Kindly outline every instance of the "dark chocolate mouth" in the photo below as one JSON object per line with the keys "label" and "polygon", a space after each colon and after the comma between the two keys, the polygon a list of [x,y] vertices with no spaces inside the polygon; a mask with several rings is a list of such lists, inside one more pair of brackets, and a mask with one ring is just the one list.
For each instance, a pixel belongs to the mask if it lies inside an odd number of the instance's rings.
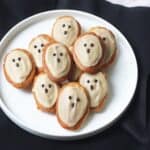
{"label": "dark chocolate mouth", "polygon": [[16,63],[16,67],[19,67],[19,63]]}
{"label": "dark chocolate mouth", "polygon": [[45,89],[45,93],[48,93],[48,89],[46,87]]}
{"label": "dark chocolate mouth", "polygon": [[64,35],[65,35],[69,32],[66,31],[64,31]]}
{"label": "dark chocolate mouth", "polygon": [[71,107],[73,108],[75,104],[73,103],[71,103]]}
{"label": "dark chocolate mouth", "polygon": [[91,84],[90,89],[93,90],[94,88],[93,84],[92,86]]}
{"label": "dark chocolate mouth", "polygon": [[90,53],[90,49],[87,49],[87,53]]}
{"label": "dark chocolate mouth", "polygon": [[38,53],[42,52],[41,51],[41,49],[38,49]]}
{"label": "dark chocolate mouth", "polygon": [[57,62],[60,63],[61,59],[60,61],[60,58],[57,58]]}

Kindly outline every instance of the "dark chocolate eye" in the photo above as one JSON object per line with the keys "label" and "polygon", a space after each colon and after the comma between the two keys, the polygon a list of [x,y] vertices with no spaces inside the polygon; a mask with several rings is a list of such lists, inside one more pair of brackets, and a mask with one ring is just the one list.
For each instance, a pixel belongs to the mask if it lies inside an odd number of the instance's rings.
{"label": "dark chocolate eye", "polygon": [[34,48],[37,48],[37,45],[34,45]]}
{"label": "dark chocolate eye", "polygon": [[56,56],[56,53],[53,53],[53,56]]}
{"label": "dark chocolate eye", "polygon": [[41,86],[43,89],[45,85],[43,84]]}
{"label": "dark chocolate eye", "polygon": [[104,41],[107,39],[104,37],[101,39]]}
{"label": "dark chocolate eye", "polygon": [[80,102],[80,98],[77,98],[77,102]]}
{"label": "dark chocolate eye", "polygon": [[69,25],[68,28],[71,28],[71,25]]}
{"label": "dark chocolate eye", "polygon": [[15,59],[12,59],[12,62],[15,62]]}
{"label": "dark chocolate eye", "polygon": [[47,86],[50,88],[53,86],[50,84]]}
{"label": "dark chocolate eye", "polygon": [[92,47],[94,47],[94,44],[92,43],[89,45]]}
{"label": "dark chocolate eye", "polygon": [[96,79],[94,81],[96,84],[98,80]]}
{"label": "dark chocolate eye", "polygon": [[65,25],[65,24],[63,24],[62,26],[64,29]]}
{"label": "dark chocolate eye", "polygon": [[87,83],[90,83],[90,80],[87,80]]}
{"label": "dark chocolate eye", "polygon": [[41,47],[44,47],[44,44],[42,42]]}
{"label": "dark chocolate eye", "polygon": [[88,46],[86,45],[88,44],[84,43],[84,47]]}
{"label": "dark chocolate eye", "polygon": [[63,53],[60,53],[60,56],[63,56]]}
{"label": "dark chocolate eye", "polygon": [[67,97],[71,100],[72,98],[72,96]]}
{"label": "dark chocolate eye", "polygon": [[18,57],[18,61],[21,61],[21,57]]}

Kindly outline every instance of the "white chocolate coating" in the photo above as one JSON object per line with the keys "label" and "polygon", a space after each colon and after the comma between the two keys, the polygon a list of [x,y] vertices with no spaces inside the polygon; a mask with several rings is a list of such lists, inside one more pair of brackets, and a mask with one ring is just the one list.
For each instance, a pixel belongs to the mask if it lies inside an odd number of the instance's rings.
{"label": "white chocolate coating", "polygon": [[48,78],[47,74],[43,73],[39,74],[41,75],[38,75],[34,83],[34,85],[32,91],[35,95],[36,99],[38,102],[39,103],[43,106],[47,108],[51,108],[56,102],[58,94],[58,88],[57,84],[52,81]]}
{"label": "white chocolate coating", "polygon": [[88,93],[89,93],[90,101],[90,105],[91,107],[95,107],[99,106],[100,103],[107,94],[108,90],[107,80],[106,79],[104,74],[100,72],[96,74],[91,75],[93,74],[91,74],[85,73],[81,75],[80,80],[80,84],[87,89]]}
{"label": "white chocolate coating", "polygon": [[5,63],[4,66],[7,74],[12,81],[16,83],[21,83],[25,81],[28,77],[30,74],[32,70],[32,63],[29,57],[24,51],[17,49],[12,51],[7,55],[7,56],[4,63]]}
{"label": "white chocolate coating", "polygon": [[114,36],[112,32],[105,28],[101,27],[94,27],[96,28],[92,28],[90,31],[95,33],[96,35],[101,37],[104,43],[106,50],[106,54],[105,52],[103,63],[108,63],[111,59],[116,50],[116,41]]}
{"label": "white chocolate coating", "polygon": [[92,34],[85,34],[76,41],[74,47],[74,51],[79,61],[83,66],[88,67],[89,67],[97,65],[102,57],[103,51],[102,52],[102,47],[100,41],[98,37]]}
{"label": "white chocolate coating", "polygon": [[51,42],[48,36],[49,35],[40,35],[36,37],[30,42],[29,47],[29,49],[28,49],[31,53],[34,59],[35,63],[38,68],[41,68],[43,66],[42,61],[43,50],[46,44],[47,44]]}
{"label": "white chocolate coating", "polygon": [[61,42],[67,46],[71,46],[74,42],[78,36],[79,32],[80,29],[78,24],[76,20],[72,17],[68,16],[64,17],[62,17],[58,18],[54,24],[52,34],[55,40]]}
{"label": "white chocolate coating", "polygon": [[[64,123],[70,127],[71,127],[75,126],[78,122],[83,116],[87,110],[88,106],[88,100],[87,96],[85,92],[82,88],[80,88],[77,86],[73,86],[67,85],[62,91],[59,96],[57,109],[58,113],[58,114],[60,118]],[[69,98],[71,95],[71,99]]]}
{"label": "white chocolate coating", "polygon": [[51,73],[54,77],[59,78],[66,76],[69,72],[71,68],[71,59],[66,47],[60,43],[54,43],[47,47],[45,55],[45,61],[47,66]]}

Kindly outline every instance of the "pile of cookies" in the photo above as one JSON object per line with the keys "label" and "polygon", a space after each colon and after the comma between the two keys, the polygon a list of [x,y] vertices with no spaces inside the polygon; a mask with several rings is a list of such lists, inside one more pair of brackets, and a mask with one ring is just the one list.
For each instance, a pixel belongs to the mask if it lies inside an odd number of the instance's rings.
{"label": "pile of cookies", "polygon": [[73,16],[62,16],[57,18],[52,28],[51,36],[46,34],[41,34],[33,38],[30,43],[27,50],[18,48],[11,51],[5,56],[3,65],[4,73],[8,82],[11,83],[14,87],[24,89],[32,85],[32,92],[38,109],[47,112],[51,112],[56,114],[58,121],[62,127],[72,130],[78,129],[91,111],[99,112],[104,104],[108,94],[108,86],[106,74],[101,71],[107,68],[114,61],[116,54],[116,41],[112,31],[100,26],[91,28],[88,32],[83,32],[80,24]]}

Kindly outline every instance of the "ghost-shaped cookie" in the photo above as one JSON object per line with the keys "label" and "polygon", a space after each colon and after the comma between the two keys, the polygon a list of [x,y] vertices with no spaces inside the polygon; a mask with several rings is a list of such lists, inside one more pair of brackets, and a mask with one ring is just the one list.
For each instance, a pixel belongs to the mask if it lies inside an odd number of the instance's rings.
{"label": "ghost-shaped cookie", "polygon": [[29,51],[32,55],[34,59],[36,67],[38,68],[38,71],[42,71],[43,69],[42,59],[43,51],[45,47],[45,45],[47,45],[49,43],[55,42],[54,41],[51,37],[46,34],[41,34],[33,38],[29,44],[28,49]]}
{"label": "ghost-shaped cookie", "polygon": [[94,33],[98,36],[101,37],[101,38],[103,41],[105,49],[104,54],[104,58],[102,62],[101,67],[106,67],[113,63],[114,59],[115,59],[117,47],[115,37],[113,33],[108,29],[104,27],[100,27],[101,26],[97,27],[94,27],[89,30],[89,31]]}
{"label": "ghost-shaped cookie", "polygon": [[70,46],[72,45],[80,34],[80,25],[76,19],[71,16],[64,16],[57,18],[53,26],[52,31],[52,35],[55,40],[64,44],[69,47]]}
{"label": "ghost-shaped cookie", "polygon": [[65,45],[61,44],[62,43],[55,42],[55,43],[47,45],[44,52],[43,57],[43,62],[45,71],[47,72],[51,80],[58,82],[66,80],[68,78],[68,74],[69,74],[71,70],[72,60],[71,62],[71,57],[70,53],[68,49]]}
{"label": "ghost-shaped cookie", "polygon": [[40,74],[36,76],[34,82],[33,86],[32,91],[34,97],[38,108],[43,111],[49,112],[53,112],[55,111],[56,101],[58,96],[59,90],[59,88],[57,84],[49,79],[46,73],[40,73]]}
{"label": "ghost-shaped cookie", "polygon": [[58,101],[57,100],[56,110],[57,118],[62,127],[72,130],[78,129],[81,125],[85,119],[88,114],[89,110],[89,100],[87,94],[85,90],[79,83],[75,82],[71,82],[63,86],[59,94]]}
{"label": "ghost-shaped cookie", "polygon": [[93,73],[93,72],[97,72],[98,70],[97,68],[99,67],[103,57],[103,45],[101,40],[96,34],[92,33],[86,33],[78,38],[75,43],[73,49],[73,55],[75,62],[80,69],[86,72]]}
{"label": "ghost-shaped cookie", "polygon": [[34,77],[35,73],[35,65],[33,59],[31,55],[27,50],[21,49],[16,49],[11,51],[5,56],[4,63],[3,67],[6,78],[14,87],[19,88],[25,88],[30,85]]}
{"label": "ghost-shaped cookie", "polygon": [[93,74],[83,73],[80,77],[79,81],[82,86],[87,90],[90,98],[90,106],[92,110],[96,111],[100,111],[108,94],[108,84],[105,76],[107,76],[104,73],[100,72],[99,73]]}

